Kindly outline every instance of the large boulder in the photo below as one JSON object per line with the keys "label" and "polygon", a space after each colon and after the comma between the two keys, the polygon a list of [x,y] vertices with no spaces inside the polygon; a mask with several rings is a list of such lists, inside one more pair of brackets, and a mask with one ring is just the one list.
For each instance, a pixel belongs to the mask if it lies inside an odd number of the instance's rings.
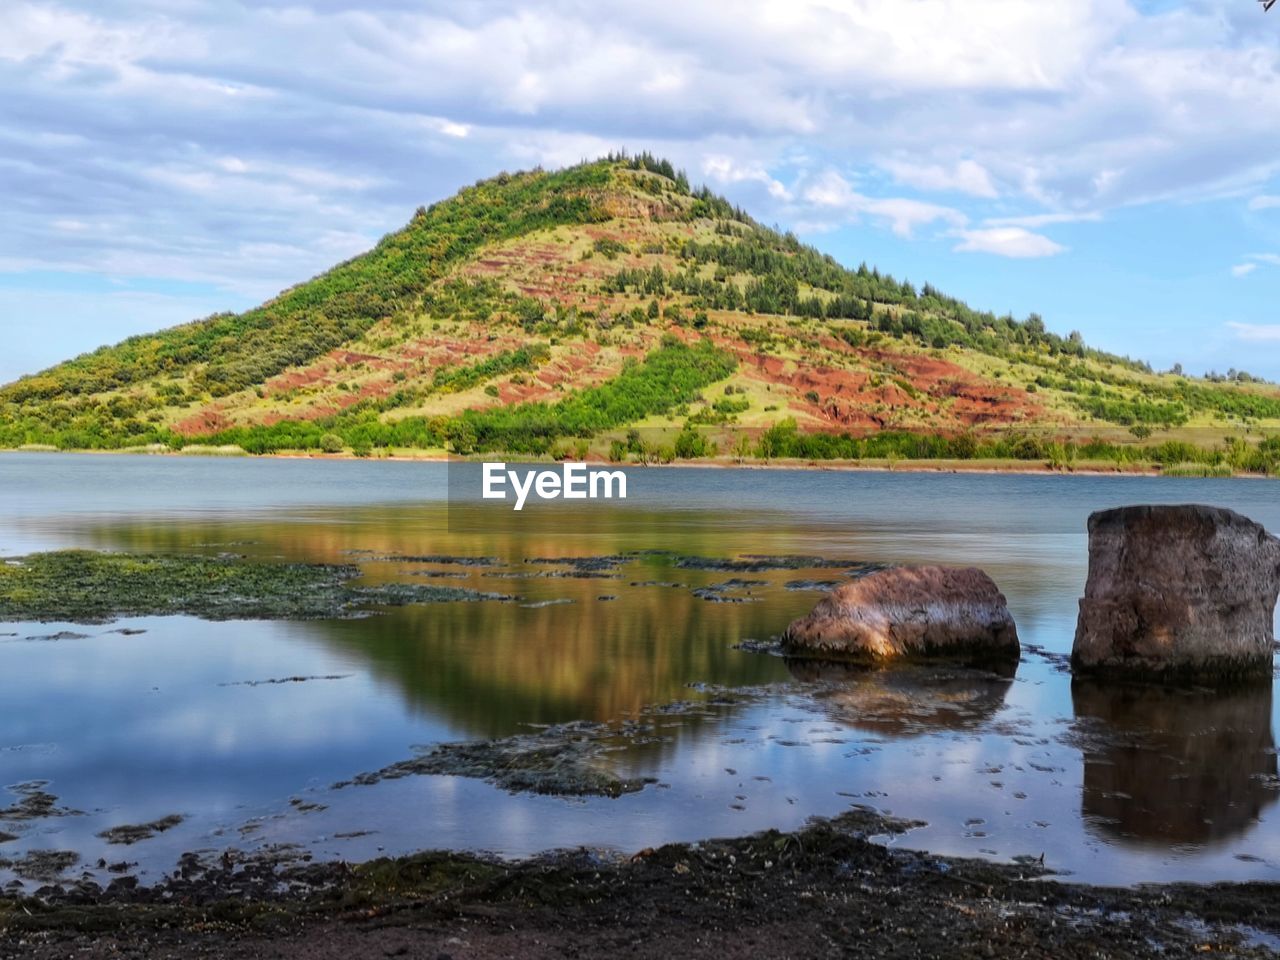
{"label": "large boulder", "polygon": [[810,614],[791,623],[783,636],[783,648],[791,655],[874,664],[901,661],[941,659],[970,663],[1016,663],[1021,652],[1015,626],[1004,597],[989,576],[979,569],[930,566],[903,567],[883,569],[842,585],[818,603]]}
{"label": "large boulder", "polygon": [[1085,595],[1081,600],[1071,664],[1076,674],[1162,676],[1182,675],[1208,679],[1270,673],[1273,654],[1273,618],[1280,581],[1280,542],[1256,523],[1228,509],[1197,505],[1131,506],[1094,513],[1089,520],[1089,567]]}

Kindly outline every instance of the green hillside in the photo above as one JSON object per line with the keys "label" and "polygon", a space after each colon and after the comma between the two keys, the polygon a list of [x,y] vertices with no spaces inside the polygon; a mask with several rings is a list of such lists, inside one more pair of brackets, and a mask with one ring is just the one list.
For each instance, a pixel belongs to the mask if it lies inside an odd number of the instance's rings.
{"label": "green hillside", "polygon": [[108,450],[237,449],[255,454],[300,451],[392,456],[443,450],[642,460],[709,457],[877,460],[904,458],[1041,461],[1051,465],[1151,465],[1182,473],[1275,472],[1280,466],[1280,389],[1239,375],[1227,383],[1154,372],[1145,364],[1089,348],[1077,334],[1057,335],[1036,315],[1020,320],[974,309],[926,284],[919,288],[865,265],[850,270],[789,234],[769,230],[660,160],[644,155],[494,177],[424,210],[365,253],[242,314],[221,314],[94,351],[0,388],[0,446]]}

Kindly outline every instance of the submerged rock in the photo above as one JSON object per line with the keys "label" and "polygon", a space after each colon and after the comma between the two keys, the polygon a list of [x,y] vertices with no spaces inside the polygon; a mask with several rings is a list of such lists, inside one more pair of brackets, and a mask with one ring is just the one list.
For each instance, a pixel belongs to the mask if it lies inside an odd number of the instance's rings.
{"label": "submerged rock", "polygon": [[1273,617],[1280,580],[1280,543],[1258,524],[1228,509],[1184,504],[1180,506],[1132,506],[1094,513],[1089,520],[1089,570],[1085,593],[1081,600],[1071,664],[1077,674],[1164,675],[1174,674],[1209,678],[1270,673],[1273,654]]}
{"label": "submerged rock", "polygon": [[979,569],[920,566],[883,569],[842,585],[820,601],[809,615],[792,622],[782,638],[788,654],[858,662],[876,663],[918,659],[943,659],[970,662],[1017,662],[1020,651],[1016,628],[1005,599],[989,576]]}

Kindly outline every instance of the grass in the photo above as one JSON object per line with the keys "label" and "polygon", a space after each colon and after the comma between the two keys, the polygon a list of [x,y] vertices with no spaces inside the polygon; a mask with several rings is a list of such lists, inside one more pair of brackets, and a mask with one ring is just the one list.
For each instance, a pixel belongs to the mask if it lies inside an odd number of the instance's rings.
{"label": "grass", "polygon": [[248,455],[247,451],[239,445],[231,444],[212,445],[190,444],[182,447],[178,452],[187,456],[226,457],[239,457]]}
{"label": "grass", "polygon": [[1229,464],[1222,463],[1216,464],[1209,464],[1194,462],[1181,462],[1165,466],[1161,471],[1162,475],[1172,477],[1197,477],[1202,478],[1229,477],[1233,476],[1235,472]]}

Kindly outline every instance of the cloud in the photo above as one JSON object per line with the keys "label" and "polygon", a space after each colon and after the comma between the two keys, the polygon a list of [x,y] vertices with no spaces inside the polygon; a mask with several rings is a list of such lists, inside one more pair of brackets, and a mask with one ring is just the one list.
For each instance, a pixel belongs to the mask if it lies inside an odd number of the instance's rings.
{"label": "cloud", "polygon": [[1258,93],[1280,88],[1280,45],[1247,3],[1148,4],[1130,0],[1029,3],[989,0],[688,0],[678,5],[572,0],[501,0],[463,5],[434,0],[272,0],[251,4],[198,0],[5,0],[0,18],[0,194],[6,201],[0,268],[159,277],[206,283],[237,297],[265,295],[324,268],[406,222],[412,210],[504,168],[571,163],[622,147],[652,150],[707,178],[761,218],[817,230],[861,220],[905,236],[951,235],[959,250],[1045,257],[1063,248],[1037,231],[1053,224],[1097,220],[1120,208],[1217,196],[1248,197],[1251,210],[1271,209],[1280,168],[1280,99]]}
{"label": "cloud", "polygon": [[940,192],[956,192],[984,198],[993,198],[997,196],[997,190],[987,170],[975,161],[966,159],[949,166],[938,164],[920,164],[901,159],[884,159],[876,162],[899,183],[927,191]]}
{"label": "cloud", "polygon": [[703,174],[712,181],[721,184],[731,184],[747,182],[757,182],[763,184],[771,197],[780,200],[787,200],[791,198],[791,193],[781,182],[773,178],[762,166],[755,164],[743,164],[726,155],[714,154],[705,157],[702,164]]}
{"label": "cloud", "polygon": [[1011,226],[1035,229],[1050,225],[1083,222],[1097,222],[1103,218],[1099,212],[1080,212],[1078,213],[1048,213],[1018,216],[1000,217],[991,217],[984,219],[983,223],[987,226],[998,227]]}
{"label": "cloud", "polygon": [[815,207],[840,212],[853,219],[865,214],[880,222],[888,224],[895,234],[909,238],[917,227],[939,222],[960,226],[968,222],[966,215],[956,209],[910,198],[874,198],[855,191],[850,183],[835,170],[828,170],[810,180],[801,191],[802,200]]}
{"label": "cloud", "polygon": [[1065,247],[1044,236],[1019,227],[986,227],[978,229],[962,230],[957,234],[962,240],[953,249],[959,252],[984,252],[1012,258],[1036,258],[1052,256],[1065,251]]}
{"label": "cloud", "polygon": [[1233,322],[1228,322],[1227,327],[1234,331],[1236,338],[1242,341],[1253,343],[1280,343],[1280,325],[1274,324],[1252,324]]}
{"label": "cloud", "polygon": [[1259,265],[1265,264],[1275,266],[1280,266],[1280,254],[1262,253],[1264,254],[1250,254],[1241,262],[1231,267],[1231,275],[1238,278],[1244,277],[1255,271]]}

